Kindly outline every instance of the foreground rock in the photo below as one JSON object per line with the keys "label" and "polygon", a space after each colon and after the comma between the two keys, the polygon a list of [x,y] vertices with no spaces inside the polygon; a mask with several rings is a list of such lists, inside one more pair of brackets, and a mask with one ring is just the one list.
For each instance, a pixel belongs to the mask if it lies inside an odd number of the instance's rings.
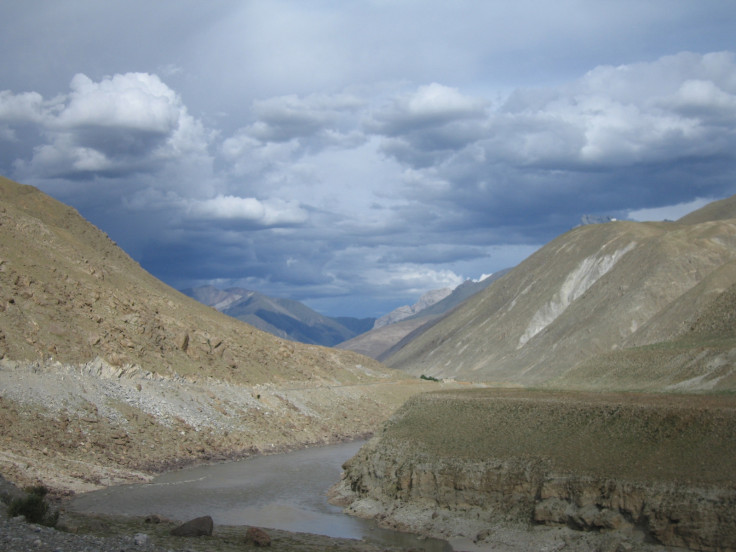
{"label": "foreground rock", "polygon": [[476,390],[469,392],[434,393],[411,399],[372,441],[345,465],[344,479],[333,491],[333,500],[347,504],[349,513],[378,520],[381,525],[423,533],[442,538],[463,538],[491,546],[511,526],[521,534],[543,526],[574,529],[574,534],[599,537],[624,547],[649,547],[646,543],[704,551],[736,549],[736,426],[736,400],[732,397],[550,393],[520,391]]}
{"label": "foreground rock", "polygon": [[171,530],[171,535],[183,537],[192,537],[211,536],[213,532],[214,526],[213,519],[209,516],[202,516],[188,521],[178,526]]}
{"label": "foreground rock", "polygon": [[[168,521],[157,524],[146,523],[144,518],[91,516],[67,514],[62,516],[59,529],[27,523],[22,517],[7,518],[5,506],[0,502],[0,550],[11,552],[189,552],[242,552],[249,549],[245,542],[246,527],[218,526],[212,536],[199,539],[185,539],[169,535],[174,523]],[[349,552],[384,552],[388,550],[398,551],[362,541],[332,538],[318,535],[269,530],[272,541],[270,548],[276,552],[322,552],[326,550],[337,550]]]}
{"label": "foreground rock", "polygon": [[247,529],[245,539],[245,543],[253,545],[259,547],[271,547],[271,539],[267,532],[259,528],[252,527]]}

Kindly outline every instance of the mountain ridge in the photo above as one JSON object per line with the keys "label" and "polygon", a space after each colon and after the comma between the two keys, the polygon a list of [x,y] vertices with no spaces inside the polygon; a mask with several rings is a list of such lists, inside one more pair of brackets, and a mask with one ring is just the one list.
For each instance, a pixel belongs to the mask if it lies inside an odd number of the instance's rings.
{"label": "mountain ridge", "polygon": [[[572,379],[560,379],[563,373],[583,361],[633,344],[652,345],[638,329],[654,322],[660,312],[700,284],[698,295],[716,293],[720,288],[711,288],[709,275],[736,259],[736,222],[731,218],[736,201],[731,198],[689,214],[678,222],[640,222],[622,221],[575,228],[552,241],[478,295],[471,306],[466,303],[385,360],[387,365],[417,374],[539,386],[549,381],[572,386]],[[657,334],[657,340],[674,338],[670,326],[667,332]],[[692,310],[694,297],[677,312]],[[640,372],[638,382],[649,388],[645,375]],[[713,212],[718,212],[716,220],[708,220]],[[699,369],[703,374],[710,369],[701,365]],[[675,385],[680,374],[667,384]],[[659,327],[668,327],[663,320]]]}
{"label": "mountain ridge", "polygon": [[407,340],[414,338],[436,321],[489,285],[510,269],[503,269],[479,281],[467,280],[458,286],[440,300],[417,311],[407,317],[368,331],[337,345],[337,348],[348,349],[381,361],[388,357],[394,350]]}
{"label": "mountain ridge", "polygon": [[300,302],[286,298],[274,298],[249,289],[234,287],[223,290],[210,285],[181,290],[184,294],[227,315],[252,325],[263,331],[282,338],[303,343],[330,347],[354,337],[363,329],[372,325],[373,319],[360,319],[347,317],[335,318],[324,316]]}
{"label": "mountain ridge", "polygon": [[419,315],[427,309],[444,299],[454,291],[450,288],[440,288],[426,292],[412,305],[408,305],[402,306],[378,318],[374,324],[373,329],[377,329],[400,321],[409,318]]}

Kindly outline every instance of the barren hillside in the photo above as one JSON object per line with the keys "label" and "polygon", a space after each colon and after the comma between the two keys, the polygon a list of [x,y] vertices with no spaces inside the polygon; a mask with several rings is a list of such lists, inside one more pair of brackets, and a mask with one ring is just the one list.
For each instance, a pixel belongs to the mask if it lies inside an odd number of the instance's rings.
{"label": "barren hillside", "polygon": [[[538,385],[553,381],[562,386],[576,384],[576,377],[564,378],[565,373],[584,363],[595,364],[598,357],[629,346],[649,346],[679,338],[696,318],[719,316],[709,305],[736,281],[731,265],[736,259],[736,220],[727,217],[735,202],[724,201],[675,223],[650,223],[618,222],[579,227],[557,238],[481,293],[387,359],[386,364],[412,373],[490,382]],[[697,361],[699,352],[691,348],[685,355],[692,361],[682,362],[680,370],[673,366],[665,381],[651,381],[646,369],[637,370],[622,387],[613,377],[606,381],[606,388],[660,388],[688,382],[687,389],[733,389],[732,364],[724,369],[722,361],[711,363]],[[729,355],[735,344],[722,342],[723,354]],[[720,370],[716,383],[709,375],[717,366]],[[704,220],[712,213],[715,220]]]}
{"label": "barren hillside", "polygon": [[33,188],[2,179],[0,186],[0,358],[15,360],[45,360],[50,358],[67,363],[87,362],[98,356],[114,366],[140,365],[155,373],[216,377],[228,381],[252,384],[277,381],[319,381],[345,383],[361,381],[347,367],[362,364],[385,374],[389,374],[381,365],[346,351],[340,352],[283,341],[224,315],[189,298],[152,277],[112,242],[108,237],[78,215],[75,211]]}

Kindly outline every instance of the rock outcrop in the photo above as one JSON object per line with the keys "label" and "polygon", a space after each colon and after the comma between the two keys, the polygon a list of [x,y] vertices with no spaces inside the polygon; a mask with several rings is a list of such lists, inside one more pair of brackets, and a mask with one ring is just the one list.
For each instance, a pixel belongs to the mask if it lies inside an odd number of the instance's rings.
{"label": "rock outcrop", "polygon": [[211,536],[213,532],[214,526],[213,519],[209,516],[202,516],[188,521],[178,526],[171,530],[171,536],[190,537]]}
{"label": "rock outcrop", "polygon": [[353,459],[346,463],[343,480],[333,491],[333,500],[346,506],[349,513],[378,520],[382,525],[424,533],[441,538],[464,537],[476,539],[503,524],[564,526],[581,531],[605,534],[616,532],[633,542],[649,542],[701,551],[736,550],[736,478],[736,401],[729,397],[568,394],[519,391],[486,390],[469,392],[435,393],[411,399]]}

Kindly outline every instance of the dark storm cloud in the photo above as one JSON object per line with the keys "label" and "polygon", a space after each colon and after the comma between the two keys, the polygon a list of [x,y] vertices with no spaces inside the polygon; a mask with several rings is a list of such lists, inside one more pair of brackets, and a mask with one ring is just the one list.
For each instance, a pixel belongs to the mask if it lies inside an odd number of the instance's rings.
{"label": "dark storm cloud", "polygon": [[574,0],[555,2],[357,2],[349,6],[279,0],[206,4],[194,1],[38,2],[5,4],[0,9],[0,171],[6,176],[35,185],[76,207],[156,275],[180,288],[198,284],[241,285],[266,293],[306,300],[335,314],[382,314],[432,288],[446,287],[515,264],[540,245],[578,223],[582,214],[659,214],[736,193],[736,63],[731,43],[736,14],[729,2],[585,2]]}

